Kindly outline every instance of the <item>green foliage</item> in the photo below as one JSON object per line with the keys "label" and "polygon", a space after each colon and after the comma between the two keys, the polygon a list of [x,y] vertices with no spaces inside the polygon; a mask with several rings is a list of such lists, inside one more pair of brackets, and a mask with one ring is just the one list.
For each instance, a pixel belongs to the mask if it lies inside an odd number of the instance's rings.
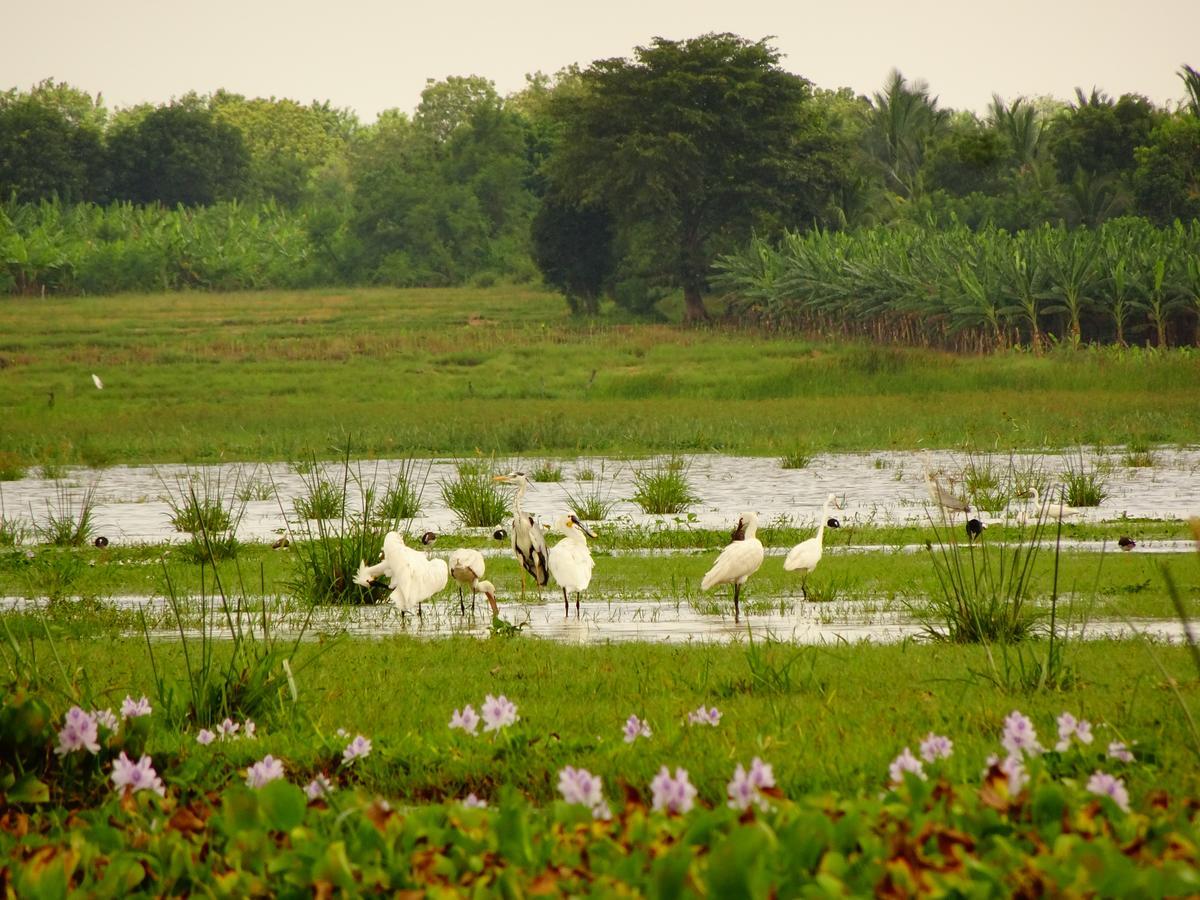
{"label": "green foliage", "polygon": [[493,471],[491,465],[460,461],[456,467],[456,477],[444,479],[440,486],[443,503],[455,513],[462,525],[469,527],[493,527],[500,524],[512,514],[506,491],[502,491],[493,480]]}
{"label": "green foliage", "polygon": [[[1063,487],[1061,500],[1066,506],[1083,507],[1098,507],[1108,495],[1107,485],[1108,473],[1103,467],[1095,463],[1089,464],[1084,458],[1082,450],[1079,450],[1073,458],[1067,457],[1065,470],[1062,475]],[[1060,498],[1054,497],[1056,503]]]}
{"label": "green foliage", "polygon": [[665,460],[661,460],[650,466],[635,468],[633,474],[635,493],[630,499],[647,514],[672,514],[683,513],[700,500],[693,492],[688,478],[689,466],[682,458],[673,456]]}
{"label": "green foliage", "polygon": [[79,494],[61,481],[56,486],[56,496],[53,502],[47,501],[46,515],[43,521],[35,522],[34,529],[39,542],[51,544],[58,547],[78,547],[90,543],[95,533],[95,524],[94,520],[96,485],[95,481]]}
{"label": "green foliage", "polygon": [[814,455],[810,449],[806,447],[799,447],[791,450],[784,454],[780,459],[780,467],[786,469],[803,469],[808,467],[813,460]]}
{"label": "green foliage", "polygon": [[376,516],[393,524],[412,519],[421,513],[423,496],[431,468],[431,463],[418,461],[415,457],[409,457],[402,461],[400,469],[392,479],[373,510]]}
{"label": "green foliage", "polygon": [[563,293],[572,313],[595,316],[598,312],[601,293],[611,280],[615,267],[611,216],[600,206],[581,206],[552,194],[543,198],[531,225],[533,256],[545,282]]}
{"label": "green foliage", "polygon": [[298,516],[303,519],[327,520],[341,518],[346,512],[346,499],[344,484],[339,486],[319,475],[310,479],[306,479],[304,495],[294,498],[294,508]]}
{"label": "green foliage", "polygon": [[103,162],[100,130],[86,122],[75,121],[61,110],[47,104],[37,94],[21,96],[0,93],[0,199],[32,202],[55,198],[70,203],[98,198],[102,182]]}

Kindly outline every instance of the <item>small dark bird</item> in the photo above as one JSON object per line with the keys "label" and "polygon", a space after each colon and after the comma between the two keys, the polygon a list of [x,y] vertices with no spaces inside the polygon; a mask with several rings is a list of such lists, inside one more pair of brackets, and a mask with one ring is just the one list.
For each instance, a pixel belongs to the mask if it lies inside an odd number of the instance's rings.
{"label": "small dark bird", "polygon": [[290,543],[288,536],[284,535],[271,544],[272,549],[284,549],[288,547]]}
{"label": "small dark bird", "polygon": [[1118,544],[1123,551],[1130,551],[1136,547],[1136,541],[1128,536],[1123,536],[1118,539]]}
{"label": "small dark bird", "polygon": [[827,520],[827,527],[834,528],[840,528],[841,526],[840,521],[836,517],[832,517]]}
{"label": "small dark bird", "polygon": [[422,544],[427,546],[432,544],[439,537],[436,533],[431,531],[427,531],[421,535],[420,541]]}
{"label": "small dark bird", "polygon": [[507,538],[508,534],[506,530],[502,528],[497,528],[493,533],[493,539],[501,541]]}
{"label": "small dark bird", "polygon": [[970,518],[966,524],[966,530],[969,540],[973,541],[980,536],[987,525],[977,518]]}
{"label": "small dark bird", "polygon": [[99,548],[103,548],[108,546],[110,542],[108,538],[102,535],[95,537],[93,542],[94,546]]}

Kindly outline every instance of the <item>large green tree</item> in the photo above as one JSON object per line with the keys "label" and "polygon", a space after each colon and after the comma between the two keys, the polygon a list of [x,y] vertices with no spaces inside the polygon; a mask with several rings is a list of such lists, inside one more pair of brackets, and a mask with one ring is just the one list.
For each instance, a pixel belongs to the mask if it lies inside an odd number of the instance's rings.
{"label": "large green tree", "polygon": [[68,203],[94,199],[101,189],[103,162],[100,131],[95,126],[74,119],[55,105],[46,104],[38,96],[11,93],[0,95],[0,201],[13,197],[20,201],[29,202],[56,197]]}
{"label": "large green tree", "polygon": [[687,41],[659,39],[635,50],[633,59],[619,58],[597,61],[581,74],[575,88],[556,96],[552,108],[563,129],[561,142],[547,165],[551,182],[564,199],[582,206],[607,209],[621,228],[647,228],[656,235],[659,265],[654,277],[683,288],[687,321],[707,319],[703,296],[714,255],[749,235],[751,228],[765,216],[784,214],[791,218],[813,211],[795,209],[796,197],[806,196],[811,173],[806,167],[805,141],[813,137],[806,118],[809,82],[779,67],[779,53],[764,41],[749,41],[731,34],[707,34]]}

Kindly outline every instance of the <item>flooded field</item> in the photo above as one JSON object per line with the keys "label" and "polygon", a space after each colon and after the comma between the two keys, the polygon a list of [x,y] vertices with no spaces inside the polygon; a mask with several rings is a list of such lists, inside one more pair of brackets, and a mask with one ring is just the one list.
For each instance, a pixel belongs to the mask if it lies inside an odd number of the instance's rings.
{"label": "flooded field", "polygon": [[[726,527],[744,510],[757,510],[764,522],[812,523],[829,492],[843,499],[842,523],[883,525],[925,522],[929,498],[922,475],[922,453],[882,451],[818,456],[804,469],[783,469],[775,458],[698,455],[687,458],[689,482],[700,500],[688,514],[668,517],[643,514],[632,501],[634,471],[651,461],[594,458],[562,461],[562,481],[531,484],[524,508],[545,518],[566,509],[566,491],[593,493],[614,503],[610,519],[641,525]],[[237,534],[244,540],[272,540],[298,527],[293,500],[306,494],[305,478],[287,464],[190,467],[175,465],[68,469],[59,480],[31,478],[5,483],[0,489],[4,515],[40,523],[93,488],[97,531],[119,542],[166,542],[184,538],[172,528],[170,499],[190,479],[198,485],[219,483],[226,495],[236,491],[244,496],[245,512]],[[1101,466],[1107,495],[1100,505],[1082,512],[1081,521],[1113,520],[1123,517],[1174,518],[1200,515],[1200,450],[1156,449],[1153,466],[1134,468],[1120,465],[1120,451],[1084,454],[1083,464]],[[456,527],[456,516],[441,501],[440,483],[455,476],[454,460],[429,460],[421,511],[411,528],[445,530]],[[382,460],[351,463],[358,482],[349,486],[349,504],[362,503],[358,484],[377,484],[381,492],[405,462]],[[1013,464],[1020,469],[1041,468],[1055,485],[1069,461],[1058,453],[1015,454]],[[966,454],[930,453],[931,464],[953,478],[969,461]],[[343,477],[341,464],[327,464],[323,474],[340,485]],[[532,469],[534,459],[497,462],[498,472],[511,466]],[[997,509],[979,514],[985,521],[1003,519],[1005,512]],[[1026,505],[1019,501],[1007,509],[1007,515],[1019,515]],[[1008,467],[1008,455],[991,457],[994,466]],[[595,481],[578,480],[584,469],[596,473]]]}

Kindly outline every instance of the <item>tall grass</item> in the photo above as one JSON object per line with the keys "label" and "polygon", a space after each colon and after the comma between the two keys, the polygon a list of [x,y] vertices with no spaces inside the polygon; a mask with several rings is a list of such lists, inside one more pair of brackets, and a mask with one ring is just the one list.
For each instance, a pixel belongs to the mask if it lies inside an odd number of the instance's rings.
{"label": "tall grass", "polygon": [[1074,457],[1067,457],[1062,477],[1063,481],[1063,499],[1067,506],[1082,507],[1098,507],[1108,495],[1106,470],[1101,466],[1094,463],[1089,464],[1085,459],[1082,449],[1078,449]]}
{"label": "tall grass", "polygon": [[502,491],[493,480],[493,473],[490,464],[484,465],[477,461],[465,461],[457,463],[455,477],[441,481],[440,489],[444,504],[455,513],[460,523],[467,527],[494,527],[512,515],[507,492]]}
{"label": "tall grass", "polygon": [[595,473],[589,468],[588,472],[594,476],[590,479],[578,479],[579,485],[574,491],[564,488],[564,493],[569,509],[583,521],[602,521],[610,515],[617,502],[612,496],[604,481],[604,466],[601,462],[599,476],[595,478]]}
{"label": "tall grass", "polygon": [[401,462],[400,467],[373,508],[376,516],[395,525],[403,521],[416,518],[421,512],[424,493],[432,466],[430,461],[421,461],[409,455]]}
{"label": "tall grass", "polygon": [[633,474],[635,492],[631,499],[647,514],[676,514],[685,512],[700,499],[693,493],[689,478],[690,465],[681,457],[673,456],[647,467],[635,468]]}
{"label": "tall grass", "polygon": [[167,491],[166,500],[170,508],[170,520],[176,531],[188,533],[190,538],[185,551],[192,560],[231,558],[236,556],[238,547],[237,530],[244,516],[247,502],[242,496],[240,467],[234,469],[232,485],[224,484],[223,467],[212,467],[177,475],[172,486],[162,481]]}
{"label": "tall grass", "polygon": [[77,493],[61,481],[56,484],[56,500],[46,502],[47,510],[45,520],[39,523],[35,521],[33,525],[38,541],[61,547],[79,547],[90,542],[95,533],[95,498],[97,483],[93,482],[81,493]]}

